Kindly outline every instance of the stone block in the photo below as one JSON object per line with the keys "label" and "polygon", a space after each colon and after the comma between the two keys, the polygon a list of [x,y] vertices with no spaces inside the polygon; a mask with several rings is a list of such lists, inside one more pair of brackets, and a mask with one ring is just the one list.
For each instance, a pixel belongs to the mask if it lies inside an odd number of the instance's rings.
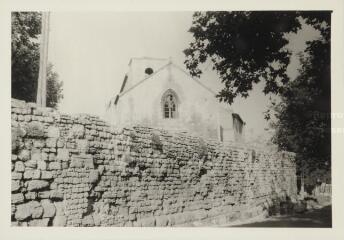
{"label": "stone block", "polygon": [[51,179],[53,178],[53,176],[52,172],[48,171],[41,171],[41,178],[42,180]]}
{"label": "stone block", "polygon": [[120,215],[125,216],[123,217],[128,217],[129,213],[129,207],[120,207],[118,213]]}
{"label": "stone block", "polygon": [[61,170],[61,163],[59,162],[50,162],[49,165],[49,169],[52,170]]}
{"label": "stone block", "polygon": [[50,197],[51,191],[49,190],[47,191],[41,191],[37,193],[39,199],[49,199]]}
{"label": "stone block", "polygon": [[174,226],[176,224],[176,220],[174,219],[176,219],[175,215],[168,215],[168,218],[169,226]]}
{"label": "stone block", "polygon": [[47,227],[49,223],[50,218],[49,220],[49,218],[44,218],[42,219],[34,219],[28,222],[29,227],[30,226],[37,227]]}
{"label": "stone block", "polygon": [[15,162],[15,167],[14,171],[19,172],[24,172],[25,168],[25,166],[23,162],[22,161],[19,161]]}
{"label": "stone block", "polygon": [[24,117],[24,121],[29,122],[31,121],[31,116],[29,115],[25,115]]}
{"label": "stone block", "polygon": [[80,125],[76,124],[75,126],[74,124],[70,132],[71,137],[78,138],[83,138],[85,135],[85,129],[83,125]]}
{"label": "stone block", "polygon": [[32,180],[28,182],[28,188],[27,186],[28,191],[37,191],[48,187],[49,186],[49,182],[44,180]]}
{"label": "stone block", "polygon": [[89,141],[86,139],[77,139],[75,140],[77,148],[77,149],[85,151],[86,150],[89,148]]}
{"label": "stone block", "polygon": [[136,214],[129,214],[129,220],[131,221],[135,221],[137,218]]}
{"label": "stone block", "polygon": [[46,170],[47,168],[47,163],[44,161],[37,161],[37,169],[42,170]]}
{"label": "stone block", "polygon": [[207,216],[207,212],[204,210],[197,210],[199,211],[195,211],[195,219],[200,220],[202,220],[206,218]]}
{"label": "stone block", "polygon": [[25,171],[24,174],[24,179],[40,179],[41,172],[40,171],[40,170],[35,169],[37,170],[35,170],[29,169]]}
{"label": "stone block", "polygon": [[20,151],[18,155],[18,159],[22,160],[23,161],[28,161],[31,157],[30,151],[26,149],[24,149]]}
{"label": "stone block", "polygon": [[69,150],[67,149],[58,149],[57,151],[57,155],[56,159],[59,160],[64,161],[68,161],[69,159]]}
{"label": "stone block", "polygon": [[33,160],[28,160],[30,161],[27,161],[23,164],[25,164],[25,167],[33,169],[37,168],[37,161]]}
{"label": "stone block", "polygon": [[57,146],[57,138],[47,138],[46,141],[46,147],[51,148],[56,148]]}
{"label": "stone block", "polygon": [[58,188],[58,184],[55,180],[55,182],[52,182],[50,185],[50,189],[53,190],[59,189]]}
{"label": "stone block", "polygon": [[105,166],[104,165],[100,165],[99,167],[98,165],[98,170],[100,175],[102,175],[105,169]]}
{"label": "stone block", "polygon": [[87,169],[94,169],[94,162],[92,157],[88,157],[84,159],[84,167]]}
{"label": "stone block", "polygon": [[159,216],[157,217],[156,218],[156,226],[161,227],[168,226],[169,221],[167,216]]}
{"label": "stone block", "polygon": [[92,227],[96,224],[94,224],[94,220],[92,216],[93,215],[89,215],[85,216],[82,220],[82,226],[88,227]]}
{"label": "stone block", "polygon": [[72,157],[70,165],[70,168],[82,168],[83,166],[83,159],[76,157]]}
{"label": "stone block", "polygon": [[69,167],[69,163],[67,162],[62,162],[61,164],[61,168],[64,169],[68,169]]}
{"label": "stone block", "polygon": [[18,156],[14,154],[12,154],[11,157],[11,161],[14,162],[18,160]]}
{"label": "stone block", "polygon": [[97,226],[101,226],[101,217],[97,214],[93,214],[94,225]]}
{"label": "stone block", "polygon": [[49,157],[49,156],[46,152],[42,152],[41,157],[42,157],[42,161],[48,161]]}
{"label": "stone block", "polygon": [[20,100],[12,98],[11,101],[11,108],[14,109],[21,109],[26,107],[27,106],[25,101]]}
{"label": "stone block", "polygon": [[37,121],[32,121],[27,124],[26,129],[25,129],[28,136],[33,137],[44,137],[44,125],[41,123]]}
{"label": "stone block", "polygon": [[98,181],[99,177],[99,173],[98,170],[91,170],[89,174],[89,181],[90,183],[94,183]]}
{"label": "stone block", "polygon": [[133,222],[131,221],[127,221],[126,223],[125,221],[124,227],[133,227]]}
{"label": "stone block", "polygon": [[37,162],[38,161],[42,161],[42,156],[40,151],[36,151],[38,152],[32,153],[31,160],[33,160]]}
{"label": "stone block", "polygon": [[11,204],[11,217],[15,217],[14,216],[16,210],[16,206],[13,204]]}
{"label": "stone block", "polygon": [[23,174],[21,173],[16,172],[12,172],[11,175],[12,180],[21,180],[23,178]]}
{"label": "stone block", "polygon": [[37,197],[37,193],[35,192],[29,192],[25,194],[25,199],[28,200],[35,200]]}
{"label": "stone block", "polygon": [[30,202],[17,205],[17,208],[15,214],[15,219],[21,221],[25,220],[30,217],[34,218],[38,218],[42,216],[43,212],[43,209],[39,203],[40,202],[34,201],[30,201]]}
{"label": "stone block", "polygon": [[70,167],[73,168],[81,168],[85,167],[87,169],[94,169],[94,164],[93,160],[92,155],[83,155],[79,156],[73,156],[71,160]]}
{"label": "stone block", "polygon": [[45,199],[41,201],[41,204],[43,208],[43,218],[49,218],[54,217],[56,213],[56,209],[54,204],[49,200],[47,199]]}
{"label": "stone block", "polygon": [[63,216],[64,214],[64,210],[65,206],[63,202],[54,202],[54,203],[56,210],[56,216]]}
{"label": "stone block", "polygon": [[18,227],[19,226],[19,222],[15,221],[14,223],[12,220],[11,225],[11,227]]}
{"label": "stone block", "polygon": [[20,181],[18,180],[12,180],[11,183],[11,192],[14,192],[19,190],[21,186],[20,183]]}
{"label": "stone block", "polygon": [[24,201],[24,195],[22,193],[18,193],[16,194],[11,194],[11,202],[12,204],[16,204],[23,203]]}
{"label": "stone block", "polygon": [[67,222],[67,218],[64,216],[55,216],[55,218],[53,220],[53,226],[58,226],[63,227],[61,226],[66,226]]}
{"label": "stone block", "polygon": [[142,222],[139,220],[135,221],[133,223],[134,228],[135,227],[142,227]]}
{"label": "stone block", "polygon": [[33,206],[32,213],[31,217],[35,219],[40,218],[41,218],[43,213],[43,209],[42,206],[35,206],[34,208]]}
{"label": "stone block", "polygon": [[63,200],[64,195],[63,194],[63,193],[56,190],[54,190],[50,192],[50,198],[52,199],[59,200]]}
{"label": "stone block", "polygon": [[154,217],[148,217],[150,218],[145,218],[140,220],[142,227],[152,227],[156,226],[156,221]]}
{"label": "stone block", "polygon": [[54,126],[50,126],[49,128],[48,126],[47,133],[47,137],[50,138],[56,138],[60,137],[60,132],[59,128]]}
{"label": "stone block", "polygon": [[36,148],[40,149],[45,147],[45,141],[44,140],[36,139],[35,140],[33,143],[33,146]]}

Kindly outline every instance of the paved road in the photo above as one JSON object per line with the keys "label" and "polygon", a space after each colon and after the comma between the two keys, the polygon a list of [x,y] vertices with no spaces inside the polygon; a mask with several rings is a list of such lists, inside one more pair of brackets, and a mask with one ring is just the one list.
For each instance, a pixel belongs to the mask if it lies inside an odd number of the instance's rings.
{"label": "paved road", "polygon": [[331,206],[327,206],[320,209],[308,211],[302,214],[296,214],[289,216],[272,217],[260,222],[238,225],[231,227],[294,227],[313,228],[311,227],[320,228],[332,228],[332,210]]}

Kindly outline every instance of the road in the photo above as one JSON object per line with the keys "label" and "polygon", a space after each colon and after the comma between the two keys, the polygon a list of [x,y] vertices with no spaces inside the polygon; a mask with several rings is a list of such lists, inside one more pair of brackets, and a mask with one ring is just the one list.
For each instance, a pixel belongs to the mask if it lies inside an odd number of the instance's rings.
{"label": "road", "polygon": [[332,210],[331,206],[327,206],[320,209],[310,210],[306,212],[301,214],[297,214],[286,216],[272,217],[267,219],[263,221],[246,224],[231,226],[234,227],[285,227],[308,228],[332,228]]}

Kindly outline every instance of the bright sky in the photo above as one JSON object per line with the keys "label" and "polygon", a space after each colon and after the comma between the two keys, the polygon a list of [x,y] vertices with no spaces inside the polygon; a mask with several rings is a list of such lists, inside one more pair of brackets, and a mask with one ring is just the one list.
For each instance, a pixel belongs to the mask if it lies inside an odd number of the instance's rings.
{"label": "bright sky", "polygon": [[[59,107],[60,112],[67,113],[88,113],[102,116],[105,111],[105,105],[111,97],[118,93],[125,74],[128,69],[129,58],[147,56],[165,58],[171,57],[176,64],[183,67],[184,56],[183,51],[192,40],[191,34],[187,32],[191,24],[193,12],[102,12],[94,13],[52,12],[50,20],[49,61],[53,63],[54,69],[64,83],[63,90],[64,97]],[[263,117],[263,112],[267,109],[269,96],[265,96],[262,92],[263,84],[258,84],[247,99],[235,99],[232,107],[235,112],[239,113],[247,124],[247,129],[254,129],[254,134],[262,134],[267,124]],[[290,48],[297,53],[305,48],[305,41],[313,38],[318,35],[311,27],[304,26],[303,30],[296,35],[291,36]],[[221,84],[215,73],[209,72],[200,79],[212,89],[217,90],[221,88]],[[287,72],[292,78],[296,76],[298,62],[294,56]]]}

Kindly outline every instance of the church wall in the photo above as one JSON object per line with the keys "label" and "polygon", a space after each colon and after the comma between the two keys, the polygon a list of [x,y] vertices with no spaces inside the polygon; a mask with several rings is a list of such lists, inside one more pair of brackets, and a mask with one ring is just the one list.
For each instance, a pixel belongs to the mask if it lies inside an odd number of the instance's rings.
{"label": "church wall", "polygon": [[[115,118],[114,122],[122,126],[140,123],[167,129],[183,129],[193,134],[201,135],[209,138],[218,139],[219,133],[219,125],[222,125],[227,131],[227,140],[233,140],[232,121],[231,112],[220,106],[213,94],[193,80],[188,76],[171,65],[169,67],[159,72],[124,94],[120,98],[118,105],[114,111]],[[162,96],[168,89],[172,89],[177,94],[179,102],[178,107],[178,117],[175,119],[164,119],[161,102]]]}
{"label": "church wall", "polygon": [[129,80],[127,85],[125,89],[126,90],[136,84],[147,76],[146,72],[145,74],[145,69],[147,68],[151,68],[155,71],[156,71],[167,64],[168,64],[168,59],[152,59],[148,58],[136,59],[135,58],[130,61],[129,65],[129,69],[128,76],[130,80]]}
{"label": "church wall", "polygon": [[11,216],[12,226],[202,226],[221,225],[240,219],[245,219],[260,215],[265,215],[287,197],[293,199],[296,195],[296,170],[294,157],[291,153],[267,151],[206,140],[188,135],[145,127],[136,127],[128,129],[115,129],[97,117],[86,115],[73,116],[62,114],[48,108],[40,108],[35,105],[12,99],[11,113],[12,120],[11,193]]}

